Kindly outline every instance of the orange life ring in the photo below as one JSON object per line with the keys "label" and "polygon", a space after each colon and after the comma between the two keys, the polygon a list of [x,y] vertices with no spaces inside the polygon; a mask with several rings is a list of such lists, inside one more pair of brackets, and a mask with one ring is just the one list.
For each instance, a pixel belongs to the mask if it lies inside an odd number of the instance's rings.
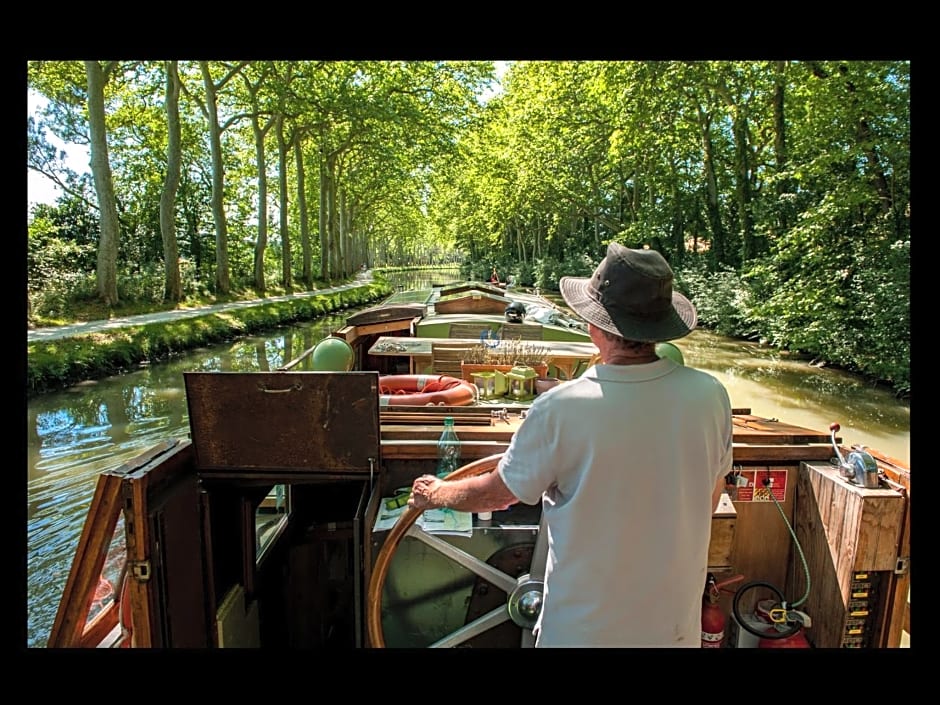
{"label": "orange life ring", "polygon": [[445,375],[384,375],[379,377],[380,406],[399,405],[419,406],[434,405],[461,406],[473,404],[477,398],[477,388],[472,382]]}
{"label": "orange life ring", "polygon": [[113,600],[114,594],[114,588],[110,581],[101,575],[93,597],[92,606],[92,610],[96,607],[99,609],[103,608],[106,601]]}

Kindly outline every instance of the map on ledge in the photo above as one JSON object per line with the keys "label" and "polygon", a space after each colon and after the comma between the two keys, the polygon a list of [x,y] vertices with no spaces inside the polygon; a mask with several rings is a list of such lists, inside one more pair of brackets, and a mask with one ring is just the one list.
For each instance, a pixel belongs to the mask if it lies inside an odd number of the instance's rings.
{"label": "map on ledge", "polygon": [[[424,511],[415,522],[421,529],[430,534],[439,534],[472,537],[472,513],[447,509],[433,509]],[[377,516],[373,529],[374,532],[390,530],[405,511],[405,506],[390,510],[386,506],[386,500],[392,498],[383,498],[380,505],[381,509]]]}

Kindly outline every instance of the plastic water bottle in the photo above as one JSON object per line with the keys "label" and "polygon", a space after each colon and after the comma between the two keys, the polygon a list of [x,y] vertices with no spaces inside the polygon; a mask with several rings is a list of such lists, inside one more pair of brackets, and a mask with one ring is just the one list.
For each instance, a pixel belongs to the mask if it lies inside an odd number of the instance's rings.
{"label": "plastic water bottle", "polygon": [[444,429],[438,441],[438,454],[437,477],[444,477],[460,467],[461,450],[460,441],[455,431],[454,422],[454,418],[450,416],[444,417]]}

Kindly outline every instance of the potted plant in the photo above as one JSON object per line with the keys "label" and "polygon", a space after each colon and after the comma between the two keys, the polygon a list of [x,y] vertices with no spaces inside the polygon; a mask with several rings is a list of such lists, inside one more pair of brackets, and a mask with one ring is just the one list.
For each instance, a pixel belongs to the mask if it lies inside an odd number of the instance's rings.
{"label": "potted plant", "polygon": [[532,367],[538,377],[546,377],[548,373],[547,355],[549,348],[536,342],[509,339],[493,344],[482,342],[470,349],[461,364],[461,376],[468,381],[473,381],[474,373],[499,371],[505,374],[517,366]]}

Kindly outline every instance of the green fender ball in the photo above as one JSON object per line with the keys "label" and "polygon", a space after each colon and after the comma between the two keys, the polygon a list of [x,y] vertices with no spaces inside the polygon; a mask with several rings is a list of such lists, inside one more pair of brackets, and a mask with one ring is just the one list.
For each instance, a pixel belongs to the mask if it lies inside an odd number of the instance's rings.
{"label": "green fender ball", "polygon": [[314,371],[351,371],[355,355],[350,345],[343,339],[330,336],[317,343],[312,353],[313,367]]}
{"label": "green fender ball", "polygon": [[673,344],[666,342],[662,343],[657,343],[655,347],[655,351],[658,357],[663,358],[669,358],[676,362],[677,364],[684,365],[684,358],[680,349]]}

